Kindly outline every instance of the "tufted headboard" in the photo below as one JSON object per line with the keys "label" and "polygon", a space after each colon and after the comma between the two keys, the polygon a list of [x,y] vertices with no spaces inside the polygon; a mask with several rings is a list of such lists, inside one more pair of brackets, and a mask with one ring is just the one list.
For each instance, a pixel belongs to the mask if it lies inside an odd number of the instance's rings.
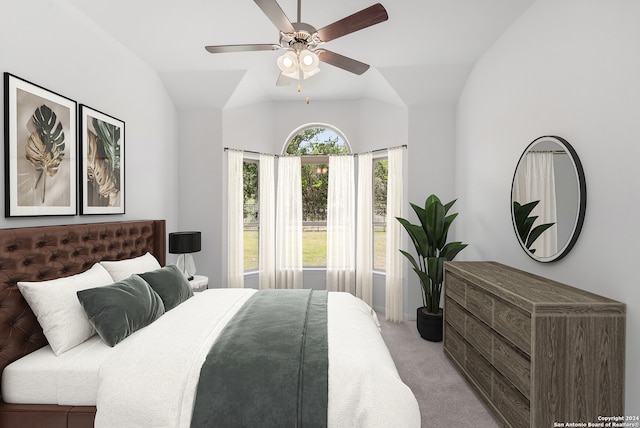
{"label": "tufted headboard", "polygon": [[46,345],[47,341],[35,316],[21,294],[17,286],[18,281],[43,281],[73,275],[87,270],[94,264],[102,260],[119,260],[133,258],[149,252],[155,256],[161,265],[165,266],[166,250],[165,220],[133,221],[36,227],[8,229],[0,229],[0,375],[6,366],[17,359]]}

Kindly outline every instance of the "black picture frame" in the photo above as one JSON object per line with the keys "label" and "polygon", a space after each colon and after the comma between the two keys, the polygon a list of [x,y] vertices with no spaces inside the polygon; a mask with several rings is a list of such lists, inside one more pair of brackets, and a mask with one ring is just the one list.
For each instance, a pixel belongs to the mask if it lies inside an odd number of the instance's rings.
{"label": "black picture frame", "polygon": [[81,186],[80,195],[81,215],[125,214],[125,122],[81,103],[80,108],[80,154],[79,173]]}
{"label": "black picture frame", "polygon": [[4,72],[5,109],[5,217],[46,216],[77,215],[77,103],[73,100],[9,73]]}

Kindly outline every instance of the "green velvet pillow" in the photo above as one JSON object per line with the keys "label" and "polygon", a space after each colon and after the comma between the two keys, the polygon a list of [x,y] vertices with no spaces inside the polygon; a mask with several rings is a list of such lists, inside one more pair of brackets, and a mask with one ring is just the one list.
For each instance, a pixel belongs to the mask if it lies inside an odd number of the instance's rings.
{"label": "green velvet pillow", "polygon": [[161,298],[143,279],[135,274],[125,279],[110,285],[78,291],[77,296],[90,322],[104,342],[112,347],[136,331],[150,324],[166,312]]}
{"label": "green velvet pillow", "polygon": [[165,311],[172,309],[189,298],[193,296],[193,291],[188,281],[179,269],[174,265],[169,265],[163,268],[139,274],[152,288],[161,298],[165,307]]}

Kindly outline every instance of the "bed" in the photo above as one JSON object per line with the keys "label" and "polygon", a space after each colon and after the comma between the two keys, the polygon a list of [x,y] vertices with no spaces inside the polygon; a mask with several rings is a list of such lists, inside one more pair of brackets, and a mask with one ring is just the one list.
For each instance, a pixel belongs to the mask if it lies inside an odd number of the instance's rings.
{"label": "bed", "polygon": [[[9,389],[4,393],[8,399],[0,402],[0,427],[55,427],[130,426],[188,426],[197,419],[194,408],[208,390],[199,378],[212,351],[224,348],[224,335],[242,311],[259,298],[270,298],[268,294],[249,289],[214,289],[196,294],[111,348],[96,335],[57,356],[53,356],[54,343],[49,344],[37,319],[16,284],[28,281],[46,281],[91,272],[99,262],[138,259],[151,254],[161,266],[165,265],[165,221],[149,220],[0,230],[0,372],[9,366],[2,390],[16,378],[21,385],[28,382],[37,384],[29,399],[22,400]],[[415,397],[400,379],[377,328],[375,314],[365,303],[345,293],[325,293],[328,340],[328,394],[327,402],[328,426],[379,426],[420,427],[420,415]],[[34,369],[40,361],[54,361],[47,366],[58,373],[53,375]],[[315,352],[308,352],[309,364],[313,364]],[[308,292],[309,300],[320,293]],[[247,406],[260,409],[253,401]],[[306,321],[314,316],[301,314]],[[315,375],[304,385],[314,383]]]}

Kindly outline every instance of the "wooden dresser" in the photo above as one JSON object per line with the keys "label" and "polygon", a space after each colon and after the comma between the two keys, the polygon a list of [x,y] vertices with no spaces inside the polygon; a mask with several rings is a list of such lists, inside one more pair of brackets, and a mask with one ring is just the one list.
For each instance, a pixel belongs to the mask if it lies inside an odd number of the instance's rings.
{"label": "wooden dresser", "polygon": [[625,304],[493,262],[450,262],[445,264],[444,352],[494,412],[499,421],[509,427],[545,428],[554,426],[554,422],[598,422],[598,416],[624,416]]}

